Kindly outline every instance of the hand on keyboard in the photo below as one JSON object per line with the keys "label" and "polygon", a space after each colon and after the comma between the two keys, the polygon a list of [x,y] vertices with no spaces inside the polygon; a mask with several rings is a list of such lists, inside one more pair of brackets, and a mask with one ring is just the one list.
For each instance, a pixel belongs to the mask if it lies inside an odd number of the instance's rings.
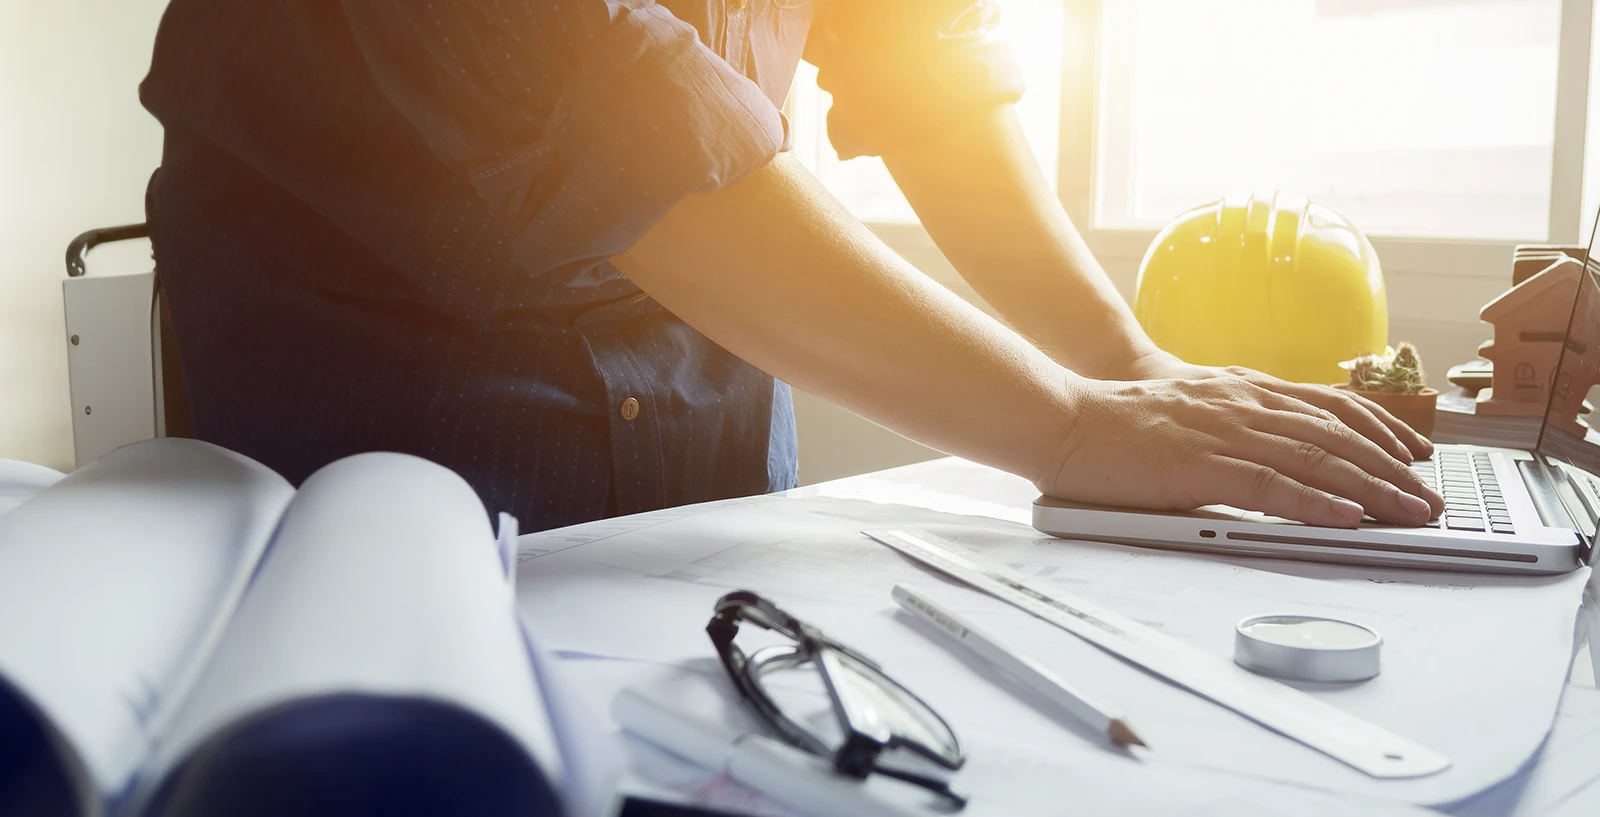
{"label": "hand on keyboard", "polygon": [[1396,455],[1376,441],[1354,430],[1335,413],[1240,377],[1219,377],[1197,380],[1075,381],[1074,426],[1036,486],[1045,494],[1086,503],[1162,509],[1187,509],[1210,504],[1224,504],[1324,526],[1354,527],[1365,514],[1388,524],[1421,525],[1444,509],[1445,501]]}
{"label": "hand on keyboard", "polygon": [[1296,398],[1331,413],[1357,432],[1370,439],[1401,460],[1424,459],[1432,455],[1433,445],[1430,441],[1372,401],[1357,394],[1320,385],[1290,382],[1246,368],[1201,366],[1190,364],[1170,354],[1158,352],[1143,357],[1131,364],[1129,376],[1120,379],[1178,379],[1191,380],[1239,378],[1272,391]]}

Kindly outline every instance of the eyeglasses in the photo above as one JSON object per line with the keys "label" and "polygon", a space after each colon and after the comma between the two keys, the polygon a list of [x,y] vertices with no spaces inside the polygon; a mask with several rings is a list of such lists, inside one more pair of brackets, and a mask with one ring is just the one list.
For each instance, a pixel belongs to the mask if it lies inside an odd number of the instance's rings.
{"label": "eyeglasses", "polygon": [[[925,788],[948,799],[957,809],[965,805],[966,797],[943,779],[885,763],[885,751],[904,748],[950,771],[962,767],[966,754],[955,732],[930,706],[886,674],[876,663],[791,616],[766,599],[748,591],[736,591],[719,598],[707,630],[727,672],[744,700],[789,744],[831,760],[837,772],[861,780],[874,772]],[[833,735],[807,724],[808,716],[793,703],[793,686],[784,683],[795,678],[783,670],[814,670],[827,694],[839,734]],[[743,621],[779,636],[780,641],[747,654],[736,641]]]}

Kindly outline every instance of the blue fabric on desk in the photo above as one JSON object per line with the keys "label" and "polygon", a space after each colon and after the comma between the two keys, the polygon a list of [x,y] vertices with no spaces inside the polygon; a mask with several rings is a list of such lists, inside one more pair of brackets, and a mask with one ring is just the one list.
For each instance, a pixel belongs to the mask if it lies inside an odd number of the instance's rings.
{"label": "blue fabric on desk", "polygon": [[322,817],[472,815],[476,817],[559,817],[563,812],[556,791],[508,734],[471,713],[436,702],[348,695],[292,705],[224,735],[201,748],[167,778],[146,812],[151,817],[282,817]]}
{"label": "blue fabric on desk", "polygon": [[81,806],[76,802],[66,764],[57,754],[43,721],[21,693],[4,680],[0,680],[0,817],[70,817],[81,812]]}
{"label": "blue fabric on desk", "polygon": [[734,812],[707,809],[691,806],[685,806],[635,798],[628,798],[623,805],[618,817],[740,817]]}
{"label": "blue fabric on desk", "polygon": [[795,0],[572,0],[535,3],[369,0],[174,0],[163,21],[142,99],[167,129],[163,162],[151,184],[146,207],[198,437],[252,456],[297,484],[317,467],[348,454],[378,449],[418,454],[459,472],[476,488],[490,512],[511,511],[529,532],[622,513],[793,487],[798,477],[790,390],[701,335],[645,295],[610,264],[684,195],[723,188],[768,163],[787,143],[779,111],[804,46],[837,96],[834,135],[850,154],[880,150],[1020,96],[1020,74],[1005,47],[985,39],[994,21],[990,0],[856,0],[838,5]]}

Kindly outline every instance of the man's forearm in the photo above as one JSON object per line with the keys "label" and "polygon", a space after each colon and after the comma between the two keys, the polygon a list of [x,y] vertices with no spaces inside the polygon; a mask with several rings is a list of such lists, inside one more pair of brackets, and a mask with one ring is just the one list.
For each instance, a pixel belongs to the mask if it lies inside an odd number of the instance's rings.
{"label": "man's forearm", "polygon": [[785,155],[756,174],[722,191],[686,198],[615,263],[643,290],[714,341],[770,373],[926,444],[1033,478],[1068,432],[1067,372],[1022,338],[910,267],[844,211],[810,175]]}
{"label": "man's forearm", "polygon": [[883,157],[934,241],[975,290],[1015,327],[1063,363],[1087,377],[1122,378],[1130,361],[1156,351],[1060,206],[1033,157],[1011,105],[1005,105],[981,119]]}

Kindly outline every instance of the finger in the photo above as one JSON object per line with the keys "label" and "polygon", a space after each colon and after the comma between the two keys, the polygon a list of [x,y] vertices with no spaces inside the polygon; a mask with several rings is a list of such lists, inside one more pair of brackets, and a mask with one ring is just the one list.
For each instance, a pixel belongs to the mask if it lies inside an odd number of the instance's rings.
{"label": "finger", "polygon": [[1197,482],[1203,486],[1195,493],[1196,505],[1224,504],[1325,527],[1354,528],[1360,521],[1364,512],[1360,505],[1301,483],[1273,469],[1258,463],[1226,456],[1211,458]]}
{"label": "finger", "polygon": [[[1424,499],[1406,492],[1396,485],[1379,478],[1322,446],[1306,440],[1266,433],[1251,429],[1231,441],[1227,454],[1266,466],[1309,487],[1351,500],[1360,505],[1366,513],[1381,522],[1397,525],[1421,525],[1434,515],[1430,504]],[[1381,451],[1375,451],[1376,456],[1394,461]]]}
{"label": "finger", "polygon": [[1355,393],[1349,393],[1348,397],[1369,410],[1392,431],[1416,458],[1423,459],[1430,458],[1434,452],[1433,443],[1426,437],[1392,414],[1386,409],[1370,399]]}
{"label": "finger", "polygon": [[[1408,444],[1397,435],[1401,428],[1411,437],[1422,438],[1369,400],[1321,386],[1296,383],[1265,377],[1257,385],[1293,398],[1332,414],[1345,424],[1380,447],[1401,462],[1410,463],[1418,456],[1418,449]],[[1392,424],[1399,424],[1398,430]]]}
{"label": "finger", "polygon": [[[1401,519],[1396,524],[1420,524],[1443,510],[1444,504],[1442,496],[1422,482],[1421,478],[1406,464],[1390,456],[1369,439],[1358,434],[1340,422],[1314,419],[1301,414],[1269,411],[1252,414],[1248,425],[1257,431],[1312,445],[1358,467],[1364,472],[1400,492],[1419,499],[1428,506],[1428,514],[1419,520]],[[1386,507],[1385,502],[1406,504],[1404,498],[1394,497],[1381,501],[1369,492],[1365,498],[1346,493],[1342,495],[1361,503],[1371,512],[1376,508]],[[1392,521],[1377,513],[1372,514],[1377,518]]]}
{"label": "finger", "polygon": [[1306,416],[1314,419],[1332,423],[1343,422],[1338,416],[1332,412],[1281,391],[1275,390],[1263,385],[1251,383],[1257,391],[1255,395],[1256,402],[1267,408]]}
{"label": "finger", "polygon": [[[1353,462],[1368,473],[1423,501],[1432,511],[1428,517],[1443,510],[1443,500],[1436,492],[1428,488],[1408,466],[1410,458],[1400,459],[1367,436],[1359,433],[1336,414],[1286,393],[1273,390],[1252,380],[1247,384],[1252,401],[1269,412],[1246,412],[1238,424],[1297,440],[1311,442],[1345,460]],[[1400,524],[1412,524],[1408,513],[1395,521],[1391,512],[1376,504],[1380,512],[1373,515]],[[1389,501],[1406,505],[1419,513],[1417,505],[1400,496],[1391,496]],[[1260,376],[1288,389],[1296,388],[1295,384]],[[1374,427],[1387,432],[1374,418]],[[1261,424],[1261,418],[1267,418],[1266,425]],[[1395,448],[1403,448],[1395,441]]]}
{"label": "finger", "polygon": [[1293,388],[1292,394],[1309,403],[1331,412],[1352,429],[1374,442],[1401,462],[1410,463],[1415,459],[1417,453],[1398,436],[1398,430],[1385,421],[1378,413],[1388,414],[1375,404],[1331,389],[1313,385],[1299,384]]}

